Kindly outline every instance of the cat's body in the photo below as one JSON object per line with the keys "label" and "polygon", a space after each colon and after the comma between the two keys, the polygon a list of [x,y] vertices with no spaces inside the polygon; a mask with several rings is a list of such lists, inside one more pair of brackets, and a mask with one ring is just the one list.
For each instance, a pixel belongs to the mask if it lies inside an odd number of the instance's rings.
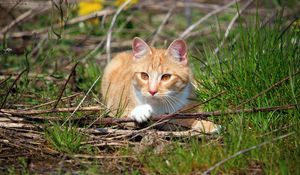
{"label": "cat's body", "polygon": [[[101,90],[105,103],[110,109],[112,114],[116,115],[122,112],[122,116],[127,116],[133,118],[139,123],[146,122],[152,116],[162,114],[173,113],[192,103],[190,100],[193,96],[192,73],[188,65],[187,56],[187,46],[183,40],[176,40],[170,45],[168,49],[157,49],[150,47],[141,39],[135,38],[133,41],[133,48],[132,52],[124,52],[115,56],[105,69],[103,77]],[[195,120],[196,119],[187,119],[183,120],[177,120],[174,122],[183,126],[207,132],[214,132],[217,128],[212,122]]]}

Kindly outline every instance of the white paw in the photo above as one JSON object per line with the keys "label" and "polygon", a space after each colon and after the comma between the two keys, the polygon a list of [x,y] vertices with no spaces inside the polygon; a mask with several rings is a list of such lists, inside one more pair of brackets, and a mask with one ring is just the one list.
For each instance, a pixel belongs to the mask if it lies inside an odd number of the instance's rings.
{"label": "white paw", "polygon": [[131,112],[129,116],[131,118],[135,120],[139,123],[145,122],[146,121],[150,118],[153,111],[152,107],[150,105],[146,104],[142,105],[140,105],[134,108]]}

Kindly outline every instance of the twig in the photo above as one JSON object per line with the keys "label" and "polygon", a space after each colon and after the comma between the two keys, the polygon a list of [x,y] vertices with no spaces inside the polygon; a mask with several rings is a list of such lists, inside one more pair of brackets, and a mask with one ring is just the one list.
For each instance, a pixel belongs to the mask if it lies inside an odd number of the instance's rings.
{"label": "twig", "polygon": [[[209,117],[214,116],[219,116],[235,114],[244,113],[266,112],[286,110],[296,109],[296,105],[292,104],[289,105],[277,106],[257,108],[251,108],[234,110],[220,111],[205,112],[193,113],[176,113],[165,115],[153,116],[150,121],[161,121],[173,119],[182,119],[199,118],[205,120]],[[102,106],[78,107],[81,105],[79,105],[75,108],[57,108],[53,110],[52,109],[40,110],[27,110],[5,109],[0,109],[0,112],[8,114],[20,116],[21,115],[33,115],[51,113],[68,112],[72,112],[72,114],[64,123],[69,120],[74,113],[78,111],[85,111],[96,112],[100,110]],[[122,123],[135,122],[135,120],[125,116],[122,118],[102,118],[98,120],[95,124],[111,125],[114,124]]]}
{"label": "twig", "polygon": [[[5,117],[11,117],[13,115],[0,111],[0,116]],[[1,109],[0,108],[0,110],[1,110]]]}
{"label": "twig", "polygon": [[38,9],[42,8],[46,6],[50,6],[51,5],[51,1],[50,0],[46,1],[23,0],[12,0],[10,1],[0,1],[0,4],[2,7],[11,8],[10,11],[12,11],[14,9]]}
{"label": "twig", "polygon": [[31,128],[31,129],[36,127],[36,125],[23,123],[18,123],[6,122],[2,122],[1,120],[0,124],[0,128]]}
{"label": "twig", "polygon": [[[80,22],[87,21],[87,20],[103,16],[108,15],[110,15],[114,13],[116,11],[112,9],[105,9],[103,10],[97,11],[89,14],[87,15],[77,17],[69,20],[66,24],[67,25],[72,25]],[[60,25],[62,24],[58,24],[56,25]]]}
{"label": "twig", "polygon": [[0,32],[0,35],[3,35],[17,24],[19,23],[26,18],[32,14],[33,10],[29,10],[19,16],[13,21],[8,25],[3,28]]}
{"label": "twig", "polygon": [[297,123],[292,123],[294,124],[289,124],[285,126],[272,130],[266,133],[264,133],[258,137],[264,137],[273,133],[275,133],[279,131],[287,130],[289,128],[293,127],[297,125]]}
{"label": "twig", "polygon": [[75,75],[76,68],[79,63],[80,62],[76,62],[76,63],[71,70],[70,74],[69,75],[67,80],[62,88],[59,96],[56,102],[53,107],[54,110],[56,108],[58,104],[61,99],[66,87],[66,86],[70,80],[73,75]]}
{"label": "twig", "polygon": [[5,82],[11,78],[11,76],[9,76],[0,82],[0,86],[5,83]]}
{"label": "twig", "polygon": [[300,70],[297,71],[290,76],[288,76],[279,81],[272,85],[268,88],[262,91],[249,99],[241,103],[233,109],[237,109],[243,106],[249,102],[255,99],[269,91],[278,86],[284,82],[290,79],[290,78],[295,76],[300,73]]}
{"label": "twig", "polygon": [[[245,113],[263,112],[267,112],[285,110],[296,109],[296,105],[286,105],[282,106],[265,107],[259,108],[252,108],[235,110],[219,111],[208,112],[190,113],[183,114],[177,113],[167,115],[155,116],[150,119],[153,121],[160,121],[172,119],[179,119],[198,118],[203,120],[207,120],[208,117],[214,116],[218,116],[234,114]],[[115,121],[119,122],[117,123],[126,122],[131,122],[135,121],[129,118],[121,118]]]}
{"label": "twig", "polygon": [[[83,63],[85,63],[87,59],[94,55],[102,46],[106,40],[107,38],[107,36],[106,36],[95,46],[97,47],[93,46],[89,46],[94,48],[93,49],[92,51],[91,51],[85,56],[79,59]],[[111,43],[111,47],[117,47],[119,49],[120,47],[124,47],[131,46],[131,40],[129,40],[129,41],[113,43]],[[104,57],[99,59],[103,60],[107,60],[107,58],[103,58],[108,56],[106,54],[106,56],[102,56]],[[102,22],[104,21],[103,19]]]}
{"label": "twig", "polygon": [[[176,6],[181,8],[190,7],[194,8],[198,8],[202,10],[208,9],[208,10],[220,8],[218,7],[220,6],[212,3],[205,3],[191,2],[187,1],[189,2],[180,2],[180,1],[176,3]],[[171,3],[173,3],[172,0]]]}
{"label": "twig", "polygon": [[128,0],[122,4],[117,10],[115,14],[116,15],[114,15],[109,28],[108,30],[106,44],[107,59],[107,63],[109,63],[111,58],[110,48],[110,44],[111,40],[112,30],[116,21],[117,17],[121,12],[131,1],[132,0]]}
{"label": "twig", "polygon": [[27,71],[29,70],[27,68],[25,69],[19,74],[10,87],[6,94],[6,96],[5,96],[3,101],[0,107],[0,111],[2,109],[6,102],[8,96],[13,87],[23,74]]}
{"label": "twig", "polygon": [[[79,109],[81,105],[84,101],[87,96],[99,80],[101,77],[101,76],[100,74],[89,89],[86,94],[75,109],[74,109],[72,113],[62,125],[65,125],[66,122],[70,120],[71,116],[72,118],[73,116]],[[101,107],[97,107],[93,110],[98,110],[99,112],[100,108]]]}
{"label": "twig", "polygon": [[226,9],[232,5],[239,2],[241,0],[234,0],[229,3],[214,10],[209,13],[195,23],[190,26],[181,34],[179,38],[184,38],[182,39],[186,38],[187,35],[199,25],[203,22],[207,20],[210,17]]}
{"label": "twig", "polygon": [[36,110],[26,110],[8,109],[0,109],[0,113],[1,112],[5,113],[19,116],[22,115],[36,115],[40,114],[57,113],[65,112],[88,111],[98,111],[100,110],[100,106],[99,106],[81,107],[80,109],[77,105],[76,109],[75,107],[67,108],[58,108],[54,109]]}
{"label": "twig", "polygon": [[106,40],[106,39],[105,37],[102,41],[101,39],[101,42],[97,44],[95,48],[85,56],[82,58],[80,58],[81,62],[85,63],[87,59],[94,55],[102,46]]}
{"label": "twig", "polygon": [[0,122],[23,122],[26,120],[24,118],[18,117],[14,117],[9,116],[5,117],[0,117]]}
{"label": "twig", "polygon": [[[0,111],[0,122],[16,122],[20,123],[20,122],[32,124],[42,124],[46,122],[47,121],[62,121],[62,118],[58,117],[44,116],[32,116],[18,115],[14,115],[10,114],[4,115],[2,115],[7,113],[1,113]],[[79,121],[83,119],[81,118],[77,118],[75,119]]]}
{"label": "twig", "polygon": [[90,134],[112,135],[123,135],[130,136],[134,135],[139,134],[156,135],[160,137],[188,137],[201,135],[201,133],[197,131],[193,130],[181,131],[167,131],[149,130],[138,131],[140,130],[132,130],[116,129],[106,128],[88,129],[85,128],[81,130],[83,131]]}
{"label": "twig", "polygon": [[227,28],[223,38],[221,42],[217,48],[215,48],[214,52],[215,54],[219,52],[219,50],[223,45],[229,34],[229,33],[233,26],[236,21],[244,10],[249,6],[250,6],[253,1],[254,0],[249,0],[241,9],[241,10],[237,12],[230,22]]}
{"label": "twig", "polygon": [[158,36],[160,33],[164,25],[167,23],[171,16],[175,8],[175,6],[174,6],[171,8],[170,9],[164,18],[162,22],[158,28],[155,32],[153,36],[152,40],[150,44],[152,46],[154,45],[156,41]]}
{"label": "twig", "polygon": [[[81,142],[81,145],[85,145],[98,146],[96,147],[101,146],[114,146],[118,147],[121,146],[136,145],[136,144],[127,140],[111,140],[104,138],[103,139],[103,135],[98,136],[90,135],[93,133],[89,133],[89,137],[92,139],[87,141]],[[106,138],[109,135],[105,135]]]}
{"label": "twig", "polygon": [[259,148],[265,145],[273,142],[279,140],[283,139],[296,133],[294,132],[290,132],[290,133],[274,138],[268,141],[263,142],[257,145],[255,145],[246,149],[242,150],[241,150],[230,156],[225,159],[218,162],[211,167],[209,169],[202,173],[202,175],[207,175],[209,174],[215,169],[229,160],[238,156],[245,153],[257,148]]}
{"label": "twig", "polygon": [[[65,26],[72,25],[81,22],[98,17],[106,15],[110,15],[114,13],[116,11],[112,9],[105,9],[103,10],[94,12],[90,14],[82,16],[76,17],[72,19],[65,23]],[[18,38],[26,36],[40,35],[41,34],[48,32],[51,27],[46,27],[44,28],[38,29],[33,31],[29,31],[17,32],[6,35],[7,37]],[[61,23],[57,23],[52,26],[53,29],[59,28],[61,27]],[[0,34],[0,40],[4,38],[4,35]]]}
{"label": "twig", "polygon": [[277,39],[278,41],[281,37],[282,39],[282,36],[287,32],[285,31],[289,31],[288,30],[294,23],[295,22],[298,20],[299,20],[300,16],[296,17],[294,17],[294,18],[281,32]]}
{"label": "twig", "polygon": [[48,37],[46,36],[48,35],[42,35],[40,40],[36,45],[31,51],[29,55],[29,57],[34,57],[32,56],[37,57],[38,57],[38,56],[43,44],[44,44]]}
{"label": "twig", "polygon": [[[53,100],[53,101],[48,102],[38,105],[24,109],[25,110],[30,110],[45,106],[50,105],[56,102],[57,102],[57,100]],[[76,93],[66,97],[61,98],[60,100],[62,101],[67,99],[72,98],[81,94],[83,93],[80,92],[78,93]]]}
{"label": "twig", "polygon": [[115,156],[109,155],[105,156],[95,155],[81,154],[77,154],[72,157],[77,158],[92,159],[119,159],[130,158],[134,158],[136,157],[128,155],[124,156]]}

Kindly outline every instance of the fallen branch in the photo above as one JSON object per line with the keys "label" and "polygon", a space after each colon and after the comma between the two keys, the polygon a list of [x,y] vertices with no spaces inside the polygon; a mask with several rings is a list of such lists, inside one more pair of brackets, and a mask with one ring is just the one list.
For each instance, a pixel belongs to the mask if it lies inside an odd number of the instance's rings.
{"label": "fallen branch", "polygon": [[[160,121],[172,119],[185,119],[198,118],[203,120],[207,120],[208,117],[215,116],[219,116],[235,114],[246,113],[265,112],[278,111],[296,109],[296,105],[292,104],[288,105],[278,106],[269,107],[255,108],[253,108],[233,110],[219,111],[208,112],[192,113],[176,113],[165,115],[153,116],[150,121]],[[71,107],[73,108],[61,108],[41,110],[27,110],[5,109],[0,109],[0,113],[4,113],[14,115],[20,116],[23,115],[33,115],[50,113],[67,112],[73,112],[73,114],[77,111],[85,111],[96,112],[100,111],[101,107],[99,106],[92,106],[88,107],[84,107],[78,108]],[[128,118],[126,116],[122,118],[101,118],[96,121],[95,120],[95,124],[109,125],[123,123],[135,122],[135,120]],[[70,116],[66,121],[71,120]]]}
{"label": "fallen branch", "polygon": [[131,158],[135,159],[135,157],[133,156],[127,155],[129,156],[119,156],[109,155],[105,156],[104,154],[104,156],[96,155],[80,154],[77,154],[72,157],[76,158],[91,159],[124,159]]}
{"label": "fallen branch", "polygon": [[0,32],[0,35],[3,35],[16,25],[32,14],[33,10],[29,10],[19,16],[13,21],[8,25],[3,28]]}
{"label": "fallen branch", "polygon": [[10,87],[6,94],[2,103],[0,107],[0,109],[3,108],[6,102],[8,96],[14,86],[21,77],[25,72],[28,72],[28,69],[27,68],[25,69],[19,74]]}
{"label": "fallen branch", "polygon": [[[3,80],[0,82],[0,86],[5,83],[5,82],[11,78],[11,76],[6,77],[4,80]],[[1,75],[0,78],[1,80]]]}
{"label": "fallen branch", "polygon": [[90,134],[112,135],[126,135],[129,137],[136,134],[142,134],[144,133],[148,135],[155,135],[161,137],[185,137],[198,136],[202,134],[201,132],[193,130],[181,131],[167,131],[149,130],[143,130],[141,133],[140,130],[127,130],[117,129],[105,128],[89,129],[85,129],[85,128],[81,130],[83,131]]}
{"label": "fallen branch", "polygon": [[64,86],[62,88],[59,96],[53,107],[53,109],[55,109],[59,103],[59,102],[61,99],[68,83],[70,81],[71,77],[75,75],[76,73],[76,68],[79,63],[80,62],[76,62],[74,66],[73,66],[69,75],[68,78],[64,84]]}
{"label": "fallen branch", "polygon": [[31,129],[36,128],[36,125],[30,124],[19,123],[5,122],[0,122],[0,128],[24,128],[22,129],[27,128]]}
{"label": "fallen branch", "polygon": [[[101,76],[100,74],[97,78],[86,93],[84,97],[82,99],[77,106],[77,107],[72,110],[73,111],[72,113],[62,125],[66,125],[64,124],[69,121],[78,110],[80,110],[80,107],[81,105],[84,101],[93,88],[99,80],[101,77]],[[102,108],[98,106],[97,106],[92,110],[97,111],[98,111]]]}
{"label": "fallen branch", "polygon": [[[54,100],[49,102],[48,102],[34,106],[24,109],[25,110],[30,110],[38,108],[45,106],[50,105],[57,102],[58,100]],[[77,93],[76,93],[66,97],[63,97],[59,100],[61,101],[63,101],[67,99],[75,97],[83,93],[79,92]]]}
{"label": "fallen branch", "polygon": [[[151,117],[151,121],[160,121],[172,119],[187,119],[196,118],[204,120],[207,120],[209,116],[210,117],[215,116],[219,116],[244,113],[267,112],[276,111],[287,110],[296,109],[296,105],[286,105],[282,106],[277,106],[269,107],[242,109],[237,110],[217,111],[210,112],[190,113],[177,113],[165,115],[155,116]],[[106,125],[117,124],[122,123],[135,122],[133,119],[129,118],[102,118],[104,119],[100,119],[94,124],[101,124]]]}
{"label": "fallen branch", "polygon": [[[26,110],[8,109],[0,109],[0,113],[5,113],[19,116],[22,115],[32,115],[45,114],[52,113],[69,112],[73,112],[76,108],[74,107],[70,107],[72,108],[58,108],[54,109],[36,110]],[[77,111],[93,111],[95,112],[100,110],[101,109],[100,106],[91,106],[89,107],[82,107],[77,109]]]}
{"label": "fallen branch", "polygon": [[[65,23],[65,26],[71,25],[91,19],[102,16],[114,14],[113,13],[116,11],[112,9],[105,9],[103,10],[94,12],[90,14],[82,16],[76,17],[72,19]],[[16,38],[20,38],[26,36],[41,35],[39,34],[47,33],[50,29],[51,31],[51,27],[44,27],[46,28],[36,29],[38,30],[28,31],[16,32],[9,34],[6,35],[6,37]],[[54,29],[62,27],[61,23],[57,23],[52,26],[52,29]],[[4,37],[4,35],[0,34],[0,39],[1,41]]]}

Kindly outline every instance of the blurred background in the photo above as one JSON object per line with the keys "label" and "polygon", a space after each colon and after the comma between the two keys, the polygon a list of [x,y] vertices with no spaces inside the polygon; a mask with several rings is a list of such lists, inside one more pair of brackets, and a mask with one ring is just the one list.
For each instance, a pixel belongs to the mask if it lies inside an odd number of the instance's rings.
{"label": "blurred background", "polygon": [[[198,0],[183,0],[179,1],[167,0],[162,1],[158,0],[131,0],[127,2],[123,0],[42,0],[9,0],[0,2],[0,29],[0,54],[0,80],[5,79],[5,75],[15,74],[25,68],[26,64],[31,66],[30,71],[31,75],[47,76],[59,78],[69,72],[74,62],[80,61],[79,69],[79,76],[85,76],[84,71],[91,71],[88,75],[95,79],[98,74],[115,53],[131,49],[131,41],[133,37],[138,36],[149,42],[152,46],[165,47],[173,40],[180,37],[187,40],[190,50],[190,54],[202,59],[201,55],[206,47],[218,51],[220,44],[223,45],[226,38],[238,38],[234,31],[239,24],[251,25],[258,22],[261,27],[274,23],[280,15],[286,24],[294,20],[299,13],[299,0],[264,0],[260,1],[246,0],[216,0],[212,1]],[[79,77],[79,81],[83,78],[88,79],[90,77]],[[81,67],[87,67],[91,69],[85,70]],[[85,89],[91,84],[86,87],[78,87]],[[299,26],[298,22],[293,24]],[[242,17],[238,16],[240,12]]]}

